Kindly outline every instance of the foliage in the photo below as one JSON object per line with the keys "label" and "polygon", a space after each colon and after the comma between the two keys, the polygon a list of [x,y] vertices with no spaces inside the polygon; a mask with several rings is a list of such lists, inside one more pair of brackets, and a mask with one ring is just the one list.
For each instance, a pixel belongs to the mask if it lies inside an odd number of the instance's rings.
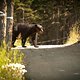
{"label": "foliage", "polygon": [[[14,13],[15,11],[14,16],[14,21],[17,22],[23,22],[23,16],[24,18],[24,22],[32,22],[33,21],[34,22],[38,20],[39,18],[40,20],[39,14],[38,16],[35,9],[34,11],[31,7],[31,3],[32,5],[33,0],[27,0],[23,1],[19,0],[14,0],[14,7],[15,5],[14,9]],[[23,11],[24,11],[24,12],[23,13]],[[18,15],[18,16],[17,17],[17,15]]]}
{"label": "foliage", "polygon": [[[22,80],[23,79],[24,80],[24,77],[23,76],[26,71],[27,73],[27,70],[25,70],[25,66],[17,63],[16,64],[12,63],[2,66],[0,73],[0,80]],[[6,75],[6,73],[7,73],[7,74]]]}
{"label": "foliage", "polygon": [[76,22],[73,26],[72,24],[72,28],[70,30],[69,36],[66,42],[66,44],[72,44],[78,42],[80,35],[79,30],[80,26],[79,28],[80,24],[79,25],[80,21],[78,22]]}
{"label": "foliage", "polygon": [[[66,38],[65,42],[69,36],[70,30],[72,27],[72,25],[75,25],[76,21],[80,20],[80,1],[78,0],[15,0],[14,7],[14,18],[16,23],[18,22],[22,22],[24,20],[24,22],[27,23],[27,22],[30,23],[41,23],[44,28],[45,26],[45,30],[44,33],[42,37],[40,37],[40,40],[45,40],[43,41],[51,40],[55,40],[56,42],[52,42],[55,43],[60,44],[64,43],[63,40],[60,40],[60,42],[57,42],[57,38],[58,39],[61,39],[65,37],[66,37]],[[23,14],[23,10],[19,9],[22,8],[24,9],[24,15]],[[23,15],[24,17],[24,18],[23,20]]]}
{"label": "foliage", "polygon": [[2,48],[0,48],[0,66],[1,66],[8,63],[17,63],[15,62],[20,63],[21,63],[24,55],[19,51],[17,50],[13,51],[15,50],[11,50],[7,52],[6,49]]}
{"label": "foliage", "polygon": [[[6,48],[3,46],[0,47],[0,80],[21,80],[21,78],[20,75],[17,74],[17,73],[19,73],[20,69],[16,68],[17,70],[13,70],[12,67],[10,68],[9,65],[11,65],[10,63],[14,63],[16,65],[16,63],[22,64],[22,61],[24,56],[23,54],[24,54],[17,50],[10,50],[10,51],[7,51]],[[4,68],[2,66],[4,66]],[[14,74],[16,74],[14,75]],[[17,75],[15,76],[15,75]],[[13,75],[14,75],[14,76]]]}

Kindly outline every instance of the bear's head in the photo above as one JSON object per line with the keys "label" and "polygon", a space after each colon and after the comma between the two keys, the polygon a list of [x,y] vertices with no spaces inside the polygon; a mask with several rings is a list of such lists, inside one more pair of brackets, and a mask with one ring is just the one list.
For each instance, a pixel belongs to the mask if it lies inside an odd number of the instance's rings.
{"label": "bear's head", "polygon": [[35,24],[36,29],[37,33],[42,34],[43,32],[43,27],[39,24]]}

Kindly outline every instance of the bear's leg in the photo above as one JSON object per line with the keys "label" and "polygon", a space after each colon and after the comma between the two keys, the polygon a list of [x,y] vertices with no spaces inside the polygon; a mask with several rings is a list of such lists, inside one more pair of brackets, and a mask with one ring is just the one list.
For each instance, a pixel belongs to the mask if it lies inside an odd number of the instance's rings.
{"label": "bear's leg", "polygon": [[12,47],[16,47],[14,44],[16,40],[16,37],[13,38],[12,36]]}
{"label": "bear's leg", "polygon": [[26,35],[24,32],[21,32],[21,35],[22,47],[27,47],[25,45],[27,36]]}
{"label": "bear's leg", "polygon": [[25,46],[26,40],[26,38],[22,38],[22,47],[27,47]]}
{"label": "bear's leg", "polygon": [[39,47],[37,44],[37,40],[38,34],[36,32],[33,36],[32,34],[32,42],[34,46],[35,47]]}
{"label": "bear's leg", "polygon": [[13,32],[12,37],[12,41],[11,45],[12,47],[16,47],[14,44],[16,40],[17,36],[18,38],[19,33],[17,32]]}

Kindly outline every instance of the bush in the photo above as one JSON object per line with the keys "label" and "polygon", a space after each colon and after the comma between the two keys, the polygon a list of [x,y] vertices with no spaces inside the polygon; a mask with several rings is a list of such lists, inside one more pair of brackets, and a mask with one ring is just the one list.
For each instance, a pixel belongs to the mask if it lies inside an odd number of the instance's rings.
{"label": "bush", "polygon": [[17,63],[16,64],[12,63],[2,66],[0,73],[2,73],[0,75],[0,77],[1,75],[0,80],[24,80],[24,77],[23,76],[26,71],[27,73],[27,70],[25,70],[25,66]]}
{"label": "bush", "polygon": [[80,31],[79,27],[80,29],[79,25],[80,21],[78,22],[77,22],[74,24],[73,24],[71,29],[70,30],[69,36],[65,44],[73,44],[79,41],[80,33],[79,29]]}
{"label": "bush", "polygon": [[22,53],[18,50],[14,50],[6,51],[5,47],[1,46],[3,47],[0,47],[0,80],[22,80],[23,76],[26,71],[25,69],[22,69],[26,67],[23,65],[22,66],[22,61],[24,57],[23,53]]}

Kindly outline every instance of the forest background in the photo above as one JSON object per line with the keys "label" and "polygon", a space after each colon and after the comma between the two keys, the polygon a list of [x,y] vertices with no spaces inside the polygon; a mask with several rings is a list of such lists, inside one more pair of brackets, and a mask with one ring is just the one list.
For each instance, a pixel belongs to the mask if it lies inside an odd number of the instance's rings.
{"label": "forest background", "polygon": [[[7,13],[7,17],[9,16],[13,16],[13,20],[12,24],[16,24],[21,22],[26,23],[36,23],[41,24],[44,28],[44,32],[40,38],[39,37],[39,41],[40,43],[37,44],[56,44],[73,43],[79,41],[80,39],[79,40],[80,34],[80,1],[78,0],[1,0],[0,3],[0,7],[1,5],[0,10],[2,10],[3,8],[3,12]],[[8,24],[9,22],[7,19],[7,21],[5,20],[7,24],[6,31],[6,35],[7,33],[8,27],[9,29],[11,24],[12,23]],[[7,9],[4,9],[4,6],[6,6],[7,3]],[[10,39],[6,38],[8,39],[7,41]],[[12,15],[9,14],[11,13]],[[1,26],[1,22],[0,24]],[[5,4],[2,4],[3,3]]]}
{"label": "forest background", "polygon": [[[42,24],[42,25],[44,28],[44,32],[42,37],[40,37],[39,41],[43,41],[42,44],[63,44],[68,42],[69,39],[69,42],[73,43],[73,42],[77,41],[78,37],[79,39],[80,21],[80,1],[78,0],[14,0],[14,22],[16,23],[20,22],[29,23],[37,23]],[[72,40],[70,41],[71,38],[69,37],[72,37]]]}

